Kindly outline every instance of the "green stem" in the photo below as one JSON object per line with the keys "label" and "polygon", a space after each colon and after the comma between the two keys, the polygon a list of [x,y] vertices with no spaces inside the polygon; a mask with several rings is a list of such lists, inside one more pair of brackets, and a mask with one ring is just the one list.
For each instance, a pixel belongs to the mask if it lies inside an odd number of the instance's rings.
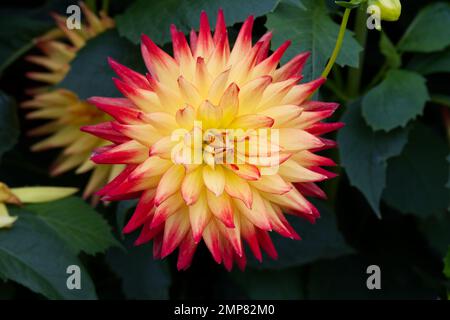
{"label": "green stem", "polygon": [[94,12],[98,11],[96,9],[96,0],[86,0],[86,5]]}
{"label": "green stem", "polygon": [[[360,53],[359,60],[359,67],[350,69],[348,77],[348,94],[351,96],[356,96],[360,89],[362,73],[364,62],[364,56],[365,58],[364,51]],[[366,24],[367,17],[366,12],[366,6],[362,5],[364,6],[359,7],[357,12],[355,24],[355,37],[359,44],[364,48],[366,44],[367,38],[367,34],[368,30]]]}
{"label": "green stem", "polygon": [[433,103],[450,108],[450,97],[442,95],[436,94],[435,95],[431,95],[431,97],[430,101]]}
{"label": "green stem", "polygon": [[337,58],[342,47],[346,29],[348,22],[351,10],[351,9],[346,8],[344,13],[337,40],[336,44],[331,57],[322,74],[322,78],[327,78]]}
{"label": "green stem", "polygon": [[102,11],[107,14],[109,10],[109,6],[110,2],[109,0],[103,0],[102,5]]}

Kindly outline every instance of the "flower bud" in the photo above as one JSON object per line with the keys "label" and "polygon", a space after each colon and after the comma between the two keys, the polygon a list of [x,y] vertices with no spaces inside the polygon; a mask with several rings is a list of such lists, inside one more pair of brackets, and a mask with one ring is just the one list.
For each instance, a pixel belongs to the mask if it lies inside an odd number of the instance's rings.
{"label": "flower bud", "polygon": [[401,5],[400,0],[369,0],[369,7],[372,6],[376,6],[380,9],[381,19],[381,20],[388,21],[397,21],[399,18],[401,14]]}

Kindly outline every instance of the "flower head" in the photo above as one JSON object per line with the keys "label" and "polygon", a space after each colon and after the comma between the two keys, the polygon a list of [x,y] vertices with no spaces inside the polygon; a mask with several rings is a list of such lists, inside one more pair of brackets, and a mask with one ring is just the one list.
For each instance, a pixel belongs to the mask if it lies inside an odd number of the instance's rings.
{"label": "flower head", "polygon": [[319,166],[334,166],[333,161],[313,153],[334,146],[333,142],[319,136],[341,127],[342,123],[321,123],[337,109],[337,104],[307,100],[325,79],[319,79],[299,85],[302,69],[309,54],[301,53],[282,66],[278,67],[281,57],[289,45],[289,40],[269,55],[270,40],[273,35],[269,32],[253,45],[252,40],[253,17],[249,17],[243,25],[231,51],[223,14],[220,10],[213,35],[206,14],[201,13],[199,34],[191,30],[189,45],[182,31],[171,26],[174,58],[163,51],[146,36],[142,36],[142,54],[149,73],[144,76],[110,59],[110,64],[119,77],[113,81],[126,98],[93,97],[89,101],[113,117],[113,121],[81,129],[108,140],[113,144],[97,150],[91,159],[97,163],[123,164],[127,167],[98,193],[106,200],[140,198],[136,210],[123,231],[127,234],[141,227],[141,234],[135,243],[140,244],[153,240],[155,258],[164,258],[179,247],[178,269],[188,268],[198,244],[203,240],[217,263],[222,263],[230,270],[235,262],[243,269],[246,263],[243,242],[247,242],[257,260],[262,260],[261,247],[272,259],[278,256],[268,232],[273,231],[292,239],[301,239],[285,218],[283,211],[313,222],[319,217],[319,212],[304,196],[326,197],[315,183],[335,176]]}
{"label": "flower head", "polygon": [[64,78],[70,69],[70,63],[75,58],[77,53],[86,43],[90,39],[115,25],[113,20],[101,12],[99,18],[82,3],[80,3],[87,21],[79,30],[75,29],[71,30],[67,28],[65,18],[56,14],[53,15],[58,27],[36,40],[36,44],[43,54],[26,56],[28,61],[41,67],[44,71],[35,71],[26,73],[29,78],[50,85],[31,89],[27,91],[32,95],[32,99],[22,103],[23,108],[35,109],[27,114],[27,119],[47,120],[48,122],[30,131],[30,136],[49,136],[31,147],[33,151],[40,151],[52,148],[64,148],[63,152],[58,157],[51,169],[51,175],[57,175],[77,167],[77,173],[83,173],[94,169],[94,172],[85,190],[84,196],[88,196],[115,175],[120,168],[114,169],[110,166],[96,166],[89,159],[93,150],[105,143],[101,139],[91,136],[82,135],[79,130],[79,126],[100,123],[109,118],[86,101],[80,100],[76,94],[66,89],[57,89],[51,88]]}

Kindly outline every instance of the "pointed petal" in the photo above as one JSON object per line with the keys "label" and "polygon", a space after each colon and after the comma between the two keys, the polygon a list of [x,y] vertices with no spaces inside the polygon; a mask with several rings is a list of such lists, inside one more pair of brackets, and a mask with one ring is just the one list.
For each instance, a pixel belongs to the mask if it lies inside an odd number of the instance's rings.
{"label": "pointed petal", "polygon": [[197,245],[194,241],[193,237],[192,232],[189,232],[181,243],[179,249],[178,259],[177,263],[177,267],[178,271],[185,270],[191,265],[192,259],[197,247]]}
{"label": "pointed petal", "polygon": [[153,210],[154,204],[154,198],[156,191],[155,189],[150,189],[143,192],[140,198],[136,208],[131,218],[123,229],[123,233],[127,234],[132,232],[141,226],[152,217],[153,213],[152,208]]}
{"label": "pointed petal", "polygon": [[164,258],[174,251],[189,232],[189,216],[187,210],[182,210],[169,217],[165,223],[164,228],[164,233],[161,251],[161,258]]}
{"label": "pointed petal", "polygon": [[82,126],[80,129],[83,132],[89,133],[100,138],[110,141],[114,143],[119,143],[117,144],[123,143],[129,140],[129,138],[120,133],[113,128],[112,123],[113,122],[106,122],[95,125]]}
{"label": "pointed petal", "polygon": [[108,149],[101,153],[94,153],[90,160],[98,164],[138,164],[144,162],[148,157],[148,148],[144,146],[136,141],[131,140],[122,144],[111,147],[113,148]]}
{"label": "pointed petal", "polygon": [[187,173],[182,183],[181,190],[183,198],[188,206],[196,203],[203,189],[202,172],[203,171],[201,167],[197,168],[197,169]]}
{"label": "pointed petal", "polygon": [[225,192],[233,198],[239,199],[244,202],[244,203],[248,208],[252,208],[252,194],[251,189],[247,181],[234,174],[230,172],[226,174]]}
{"label": "pointed petal", "polygon": [[225,193],[221,194],[220,196],[216,196],[213,192],[207,191],[207,198],[208,206],[211,211],[215,217],[221,221],[226,227],[230,228],[234,228],[233,208],[231,200],[229,196]]}
{"label": "pointed petal", "polygon": [[143,89],[150,89],[149,84],[145,76],[139,73],[134,71],[119,63],[110,57],[108,57],[108,62],[111,67],[121,79],[125,82],[129,84],[135,85]]}
{"label": "pointed petal", "polygon": [[181,165],[174,165],[166,171],[162,177],[158,185],[155,198],[155,205],[158,206],[165,200],[173,194],[180,189],[183,179],[185,175],[185,168]]}
{"label": "pointed petal", "polygon": [[255,187],[259,190],[269,193],[280,194],[280,195],[284,194],[288,192],[292,189],[292,186],[283,179],[279,174],[275,174],[273,175],[263,175],[259,180],[251,181],[249,182],[251,186]]}
{"label": "pointed petal", "polygon": [[213,193],[217,196],[219,196],[223,193],[225,185],[225,173],[222,167],[223,166],[214,166],[216,167],[212,168],[209,166],[204,166],[203,169],[203,180],[207,188]]}
{"label": "pointed petal", "polygon": [[201,240],[203,232],[205,228],[208,224],[212,215],[208,209],[208,206],[206,197],[206,193],[204,190],[200,195],[198,199],[193,205],[189,206],[189,214],[191,226],[193,234],[194,240],[197,244]]}
{"label": "pointed petal", "polygon": [[164,201],[158,206],[156,208],[151,224],[151,229],[156,227],[167,220],[167,218],[174,214],[181,208],[184,203],[183,199],[180,194],[181,193],[177,192]]}

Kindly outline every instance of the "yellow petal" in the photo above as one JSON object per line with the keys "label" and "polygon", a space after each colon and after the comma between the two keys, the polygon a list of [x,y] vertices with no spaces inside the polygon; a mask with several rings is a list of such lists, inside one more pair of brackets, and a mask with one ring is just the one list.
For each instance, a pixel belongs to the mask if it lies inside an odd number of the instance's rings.
{"label": "yellow petal", "polygon": [[187,104],[184,108],[180,109],[177,111],[175,116],[177,124],[183,128],[187,130],[191,130],[194,124],[195,118],[195,111],[193,107]]}
{"label": "yellow petal", "polygon": [[239,100],[238,96],[239,94],[239,90],[238,86],[233,82],[226,90],[220,100],[219,105],[221,109],[222,107],[223,113],[222,126],[227,127],[231,123],[238,113],[239,109]]}
{"label": "yellow petal", "polygon": [[277,174],[272,175],[262,176],[259,180],[249,181],[250,185],[260,190],[268,193],[283,194],[288,192],[292,189],[292,185],[288,183],[282,178]]}
{"label": "yellow petal", "polygon": [[140,117],[145,121],[152,125],[158,132],[165,134],[169,134],[171,133],[177,128],[177,124],[173,115],[169,115],[168,113],[162,112],[150,112],[152,113],[142,114]]}
{"label": "yellow petal", "polygon": [[289,159],[280,166],[278,171],[280,176],[282,176],[286,181],[291,182],[313,182],[326,180],[327,178],[326,176],[313,171],[306,168],[302,166],[294,160]]}
{"label": "yellow petal", "polygon": [[305,131],[300,129],[287,128],[283,128],[278,130],[279,136],[279,144],[284,151],[299,151],[314,148],[319,148],[324,146],[323,142],[315,136]]}
{"label": "yellow petal", "polygon": [[173,194],[178,191],[182,183],[185,176],[185,168],[181,165],[174,165],[165,172],[160,181],[158,185],[155,197],[155,205],[157,206],[160,204]]}
{"label": "yellow petal", "polygon": [[0,203],[6,203],[17,204],[21,204],[20,200],[15,196],[6,184],[0,182]]}
{"label": "yellow petal", "polygon": [[209,100],[214,104],[219,104],[219,102],[226,88],[230,71],[230,69],[227,69],[217,76],[213,82],[212,83],[208,93],[208,100]]}
{"label": "yellow petal", "polygon": [[233,173],[230,172],[226,173],[226,177],[225,192],[232,197],[243,201],[248,208],[252,208],[252,194],[251,189],[247,181],[241,178]]}
{"label": "yellow petal", "polygon": [[221,108],[214,105],[207,100],[205,100],[200,106],[198,110],[198,119],[203,122],[202,123],[203,129],[214,128],[218,128],[221,122],[222,117],[223,115],[222,110]]}
{"label": "yellow petal", "polygon": [[280,105],[282,106],[277,106],[269,108],[259,113],[266,116],[267,116],[275,120],[273,127],[277,127],[285,123],[298,117],[299,117],[303,110],[302,108],[296,105]]}
{"label": "yellow petal", "polygon": [[21,202],[26,203],[39,203],[53,201],[67,197],[75,194],[78,190],[77,188],[63,187],[21,187],[19,188],[11,188],[11,191],[19,198]]}
{"label": "yellow petal", "polygon": [[219,196],[223,193],[225,185],[225,174],[223,169],[222,166],[215,166],[215,168],[211,168],[210,166],[204,166],[203,169],[203,180],[207,188],[217,196]]}
{"label": "yellow petal", "polygon": [[187,205],[191,205],[195,203],[198,199],[203,189],[202,176],[202,167],[200,167],[188,173],[187,173],[183,181],[181,188],[182,195]]}
{"label": "yellow petal", "polygon": [[234,228],[233,209],[231,198],[225,193],[223,193],[219,196],[214,195],[211,191],[207,191],[207,198],[208,206],[214,216],[218,218],[224,224],[229,228]]}
{"label": "yellow petal", "polygon": [[199,198],[195,204],[189,206],[189,214],[194,240],[197,244],[200,241],[203,233],[203,231],[208,224],[211,217],[211,212],[209,211],[205,192],[202,192]]}
{"label": "yellow petal", "polygon": [[178,84],[182,97],[187,104],[191,105],[196,107],[200,105],[202,99],[198,90],[192,83],[188,81],[182,76],[181,75],[178,79]]}
{"label": "yellow petal", "polygon": [[252,114],[248,114],[250,115],[244,115],[237,118],[230,124],[230,128],[235,129],[250,129],[269,128],[274,124],[274,120],[272,118],[262,115]]}
{"label": "yellow petal", "polygon": [[195,71],[194,76],[194,84],[195,86],[198,90],[201,96],[206,97],[207,95],[213,79],[208,70],[203,58],[202,57],[198,57],[197,59]]}

